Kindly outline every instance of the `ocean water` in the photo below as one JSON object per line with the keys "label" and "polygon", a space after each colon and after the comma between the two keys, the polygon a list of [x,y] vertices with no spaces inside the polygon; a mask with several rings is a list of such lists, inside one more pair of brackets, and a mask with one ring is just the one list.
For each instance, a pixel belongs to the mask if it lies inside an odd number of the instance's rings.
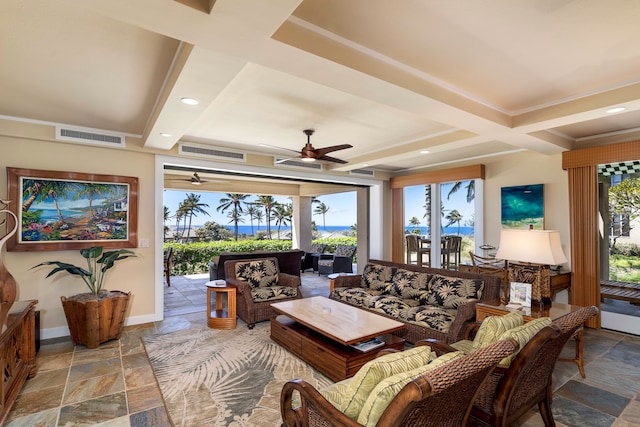
{"label": "ocean water", "polygon": [[[252,234],[252,226],[244,224],[246,225],[239,225],[238,228],[239,234],[244,234],[249,235],[254,234],[259,230],[266,231],[266,225],[262,224],[260,226],[254,225]],[[321,232],[330,232],[332,233],[351,230],[351,225],[346,225],[342,226],[338,225],[339,226],[318,226],[317,229]],[[462,226],[459,230],[459,234],[464,236],[467,235],[473,235],[474,228]],[[458,234],[458,227],[453,226],[451,227],[444,227],[442,234]],[[421,231],[420,235],[426,235],[427,231],[427,227],[418,227]],[[272,223],[271,228],[272,233],[277,233],[278,227]],[[289,226],[285,227],[284,226],[279,230],[283,233],[291,229]],[[405,230],[411,231],[417,227],[406,225]],[[233,232],[233,225],[223,225],[227,228]]]}

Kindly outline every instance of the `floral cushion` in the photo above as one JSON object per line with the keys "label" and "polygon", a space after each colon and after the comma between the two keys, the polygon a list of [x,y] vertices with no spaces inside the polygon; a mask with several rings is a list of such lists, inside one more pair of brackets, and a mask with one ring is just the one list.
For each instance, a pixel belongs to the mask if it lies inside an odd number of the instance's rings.
{"label": "floral cushion", "polygon": [[392,282],[396,268],[377,264],[368,263],[365,268],[361,277],[361,287],[378,291],[384,294],[388,294],[391,288]]}
{"label": "floral cushion", "polygon": [[387,314],[394,317],[398,317],[400,311],[408,309],[417,305],[417,301],[410,299],[403,299],[399,297],[390,295],[382,295],[378,296],[373,296],[366,300],[367,306],[364,307]]}
{"label": "floral cushion", "polygon": [[262,259],[258,260],[235,263],[235,275],[237,279],[248,282],[252,288],[264,288],[277,285],[278,281],[278,267],[276,261],[272,259]]}
{"label": "floral cushion", "polygon": [[340,245],[339,244],[336,248],[334,255],[336,256],[353,257],[355,253],[356,248],[352,246]]}
{"label": "floral cushion", "polygon": [[359,288],[343,287],[334,288],[331,294],[331,298],[361,307],[368,307],[368,300],[373,296],[377,296],[381,294],[379,291],[375,291],[367,289]]}
{"label": "floral cushion", "polygon": [[324,244],[312,244],[310,248],[309,253],[323,253],[326,248],[326,245]]}
{"label": "floral cushion", "polygon": [[252,288],[250,292],[251,297],[254,302],[259,303],[257,302],[273,301],[283,299],[288,299],[297,297],[298,290],[296,288],[289,286],[271,286],[269,287],[262,287]]}
{"label": "floral cushion", "polygon": [[439,275],[433,275],[428,287],[428,292],[422,292],[419,296],[419,300],[420,304],[436,305],[445,308],[456,308],[460,305],[480,298],[484,287],[484,282],[481,280],[447,277]]}
{"label": "floral cushion", "polygon": [[418,306],[399,311],[398,318],[405,321],[427,327],[429,328],[446,334],[454,320],[457,313],[457,309],[445,309],[441,307],[425,305],[418,305]]}
{"label": "floral cushion", "polygon": [[431,275],[427,273],[409,271],[402,269],[397,269],[397,270],[393,277],[391,292],[392,295],[402,296],[404,298],[412,298],[417,300],[419,295],[428,289],[428,286]]}
{"label": "floral cushion", "polygon": [[411,370],[402,372],[386,377],[378,383],[369,394],[358,416],[357,421],[360,424],[368,427],[377,425],[379,419],[387,407],[404,386],[419,376],[424,374],[464,355],[462,352],[457,351],[442,355],[429,363]]}

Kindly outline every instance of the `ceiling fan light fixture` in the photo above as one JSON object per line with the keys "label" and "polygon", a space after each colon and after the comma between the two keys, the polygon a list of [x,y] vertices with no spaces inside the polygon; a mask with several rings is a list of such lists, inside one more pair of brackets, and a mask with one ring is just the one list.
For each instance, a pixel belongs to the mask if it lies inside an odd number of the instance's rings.
{"label": "ceiling fan light fixture", "polygon": [[182,97],[181,100],[181,102],[187,105],[198,105],[199,103],[199,101],[197,99],[189,97]]}
{"label": "ceiling fan light fixture", "polygon": [[312,157],[303,157],[302,156],[301,161],[308,162],[312,162],[316,161],[316,159]]}
{"label": "ceiling fan light fixture", "polygon": [[615,113],[621,112],[626,110],[626,108],[624,107],[614,107],[607,110],[606,109],[606,113],[612,114]]}

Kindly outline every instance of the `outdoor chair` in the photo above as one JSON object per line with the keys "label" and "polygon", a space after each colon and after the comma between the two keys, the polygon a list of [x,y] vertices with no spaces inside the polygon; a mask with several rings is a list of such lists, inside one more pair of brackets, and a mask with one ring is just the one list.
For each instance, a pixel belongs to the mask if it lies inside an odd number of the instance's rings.
{"label": "outdoor chair", "polygon": [[[522,345],[520,350],[509,362],[507,367],[501,363],[489,376],[487,380],[480,388],[471,412],[471,419],[493,426],[508,426],[514,423],[531,408],[537,405],[546,427],[555,426],[552,411],[552,377],[555,365],[564,346],[583,325],[589,319],[598,314],[598,309],[593,306],[581,308],[555,320],[551,324],[540,329],[526,344]],[[455,343],[451,346],[441,343],[430,343],[439,354],[449,351],[456,351],[460,349]],[[512,336],[522,340],[522,328],[543,318],[522,325]],[[471,327],[479,328],[479,324]]]}
{"label": "outdoor chair", "polygon": [[280,272],[277,258],[272,257],[258,259],[230,260],[225,262],[226,284],[237,287],[236,308],[238,317],[247,323],[248,329],[253,329],[255,323],[268,320],[277,313],[270,307],[272,303],[294,299],[303,297],[299,289],[301,282],[300,277]]}
{"label": "outdoor chair", "polygon": [[321,254],[318,263],[318,275],[327,275],[335,273],[353,273],[353,260],[355,256],[357,247],[355,246],[338,245],[334,254]]}
{"label": "outdoor chair", "polygon": [[451,268],[460,266],[461,258],[462,236],[444,236],[444,241],[442,247],[442,268],[450,269]]}
{"label": "outdoor chair", "polygon": [[[304,380],[298,379],[287,382],[283,387],[280,398],[280,408],[284,427],[357,426],[374,426],[387,427],[404,426],[437,427],[460,426],[466,424],[474,398],[480,386],[502,358],[517,350],[517,343],[513,340],[502,340],[468,355],[454,355],[450,358],[438,358],[425,364],[415,360],[420,350],[416,348],[397,353],[383,355],[364,365],[355,376],[332,385],[320,391]],[[293,391],[299,391],[299,400],[293,397]],[[402,359],[406,353],[409,360]],[[375,364],[383,364],[379,368]]]}
{"label": "outdoor chair", "polygon": [[171,266],[173,251],[173,247],[169,246],[167,250],[164,253],[164,271],[165,277],[168,287],[172,286],[171,285],[170,281],[171,273]]}
{"label": "outdoor chair", "polygon": [[508,261],[502,259],[482,257],[469,251],[473,267],[472,272],[487,275],[500,277],[504,288],[502,292],[502,301],[509,302],[509,290],[508,267]]}
{"label": "outdoor chair", "polygon": [[[430,266],[430,260],[429,262],[430,249],[421,247],[421,240],[419,236],[414,234],[406,234],[406,251],[407,264],[411,264],[412,253],[416,253],[416,261],[417,265],[421,266],[425,265]],[[427,262],[423,261],[423,255],[427,254]]]}
{"label": "outdoor chair", "polygon": [[314,272],[317,271],[318,267],[317,263],[320,257],[320,254],[324,253],[327,247],[327,244],[312,244],[309,251],[304,253],[301,260],[301,271],[305,271],[311,268]]}

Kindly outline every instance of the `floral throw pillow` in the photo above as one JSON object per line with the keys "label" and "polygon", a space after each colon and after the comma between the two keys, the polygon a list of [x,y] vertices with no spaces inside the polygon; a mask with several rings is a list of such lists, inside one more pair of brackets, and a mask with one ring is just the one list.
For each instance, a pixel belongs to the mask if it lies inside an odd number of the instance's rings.
{"label": "floral throw pillow", "polygon": [[396,268],[377,264],[368,263],[365,268],[361,277],[361,287],[364,288],[379,291],[384,294],[388,293],[391,287],[391,284]]}
{"label": "floral throw pillow", "polygon": [[423,293],[420,298],[425,300],[420,302],[451,309],[456,308],[461,304],[480,298],[484,287],[484,282],[480,280],[459,278],[457,277],[447,277],[439,275],[434,275],[429,283],[428,292]]}
{"label": "floral throw pillow", "polygon": [[239,262],[235,264],[235,274],[237,279],[248,282],[252,288],[263,288],[277,285],[278,281],[278,268],[274,260],[267,259],[253,261]]}
{"label": "floral throw pillow", "polygon": [[393,283],[391,291],[391,295],[396,295],[408,299],[417,299],[421,293],[427,290],[431,275],[427,273],[410,271],[402,269],[398,269],[393,278]]}

